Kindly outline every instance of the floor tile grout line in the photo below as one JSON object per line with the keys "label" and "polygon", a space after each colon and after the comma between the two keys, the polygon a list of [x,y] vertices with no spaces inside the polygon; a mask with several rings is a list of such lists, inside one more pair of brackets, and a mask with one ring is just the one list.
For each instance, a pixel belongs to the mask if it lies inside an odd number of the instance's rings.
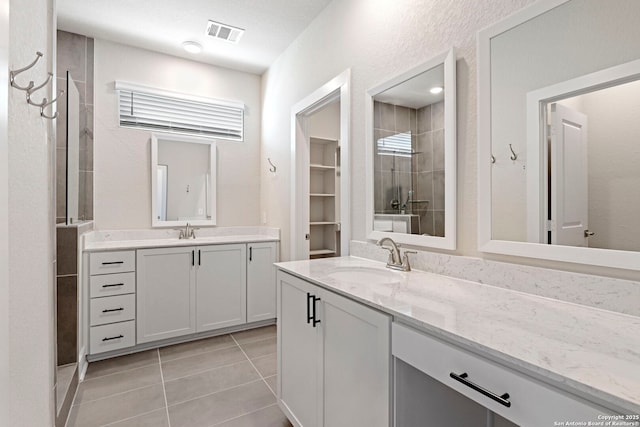
{"label": "floor tile grout line", "polygon": [[122,422],[134,419],[140,417],[145,416],[157,411],[161,410],[163,408],[158,408],[152,410],[129,417],[115,421],[105,424],[100,425],[100,427],[106,427],[115,425]]}
{"label": "floor tile grout line", "polygon": [[238,388],[244,386],[262,381],[262,377],[254,380],[244,383],[236,385],[205,394],[192,398],[186,400],[173,403],[168,407],[176,406],[182,404],[206,397],[211,396],[215,394],[224,392]]}
{"label": "floor tile grout line", "polygon": [[238,342],[235,338],[236,337],[231,336],[234,340],[238,346],[249,344],[253,344],[262,341],[272,340],[278,338],[276,337],[278,336],[274,335],[272,336],[262,337],[260,338],[247,341]]}
{"label": "floor tile grout line", "polygon": [[158,385],[161,383],[154,383],[156,384],[152,384],[127,390],[119,392],[106,396],[95,399],[88,400],[74,405],[72,406],[81,406],[86,404],[95,402],[116,396],[117,396],[128,393],[134,391],[142,390],[143,389],[153,387]]}
{"label": "floor tile grout line", "polygon": [[[235,344],[232,344],[227,347],[216,348],[211,350],[204,351],[189,355],[176,357],[177,358],[170,358],[163,363],[166,363],[172,362],[174,361],[196,356],[204,354],[218,351],[225,350],[236,347],[238,345],[234,343]],[[166,355],[165,358],[167,357]]]}
{"label": "floor tile grout line", "polygon": [[[267,388],[273,392],[262,374],[257,368],[254,364],[253,362],[248,356],[239,344],[238,345],[238,346],[245,356],[251,365],[256,371],[260,377]],[[237,342],[233,336],[232,335],[232,339]],[[275,392],[274,395],[276,398],[276,402],[277,400],[277,396],[275,396]]]}
{"label": "floor tile grout line", "polygon": [[120,374],[142,369],[152,367],[150,366],[155,366],[156,363],[151,363],[146,365],[128,369],[99,376],[91,378],[86,379],[82,382],[89,382],[100,379]]}
{"label": "floor tile grout line", "polygon": [[167,382],[167,383],[183,379],[194,376],[200,375],[204,373],[225,368],[228,368],[242,363],[246,363],[247,361],[243,359],[244,360],[240,360],[232,362],[227,364],[205,369],[206,370],[198,371],[182,376],[166,380],[164,381]]}
{"label": "floor tile grout line", "polygon": [[209,427],[215,427],[221,425],[230,421],[232,421],[251,414],[264,410],[273,406],[277,406],[277,403],[274,403],[255,410],[237,416],[232,418],[227,419],[215,424],[208,426]]}
{"label": "floor tile grout line", "polygon": [[160,349],[158,347],[157,351],[158,361],[160,365],[160,373],[162,385],[165,408],[166,415],[167,417],[168,427],[171,427],[171,424],[169,414],[169,408],[167,398],[165,383],[163,373],[161,359],[160,353]]}

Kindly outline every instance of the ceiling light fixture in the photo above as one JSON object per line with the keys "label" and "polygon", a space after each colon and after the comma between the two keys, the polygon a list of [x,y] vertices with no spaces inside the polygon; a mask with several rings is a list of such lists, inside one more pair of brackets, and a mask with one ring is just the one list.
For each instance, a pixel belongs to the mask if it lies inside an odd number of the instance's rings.
{"label": "ceiling light fixture", "polygon": [[218,22],[209,20],[207,25],[206,34],[212,37],[223,40],[229,42],[237,44],[244,33],[246,31],[243,29]]}
{"label": "ceiling light fixture", "polygon": [[197,54],[201,52],[202,50],[202,45],[194,41],[186,41],[182,43],[182,46],[184,50],[190,53]]}
{"label": "ceiling light fixture", "polygon": [[438,94],[442,92],[443,91],[443,87],[441,86],[435,86],[430,89],[430,93],[434,94]]}

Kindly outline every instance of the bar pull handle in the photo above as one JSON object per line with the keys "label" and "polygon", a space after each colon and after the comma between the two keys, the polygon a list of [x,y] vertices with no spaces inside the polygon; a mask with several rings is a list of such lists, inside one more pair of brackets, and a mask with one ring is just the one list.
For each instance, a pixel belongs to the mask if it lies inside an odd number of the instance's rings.
{"label": "bar pull handle", "polygon": [[114,261],[110,262],[103,262],[100,264],[105,265],[113,265],[122,264],[125,262],[123,261]]}
{"label": "bar pull handle", "polygon": [[195,250],[192,250],[192,266],[195,266]]}
{"label": "bar pull handle", "polygon": [[311,314],[310,302],[312,298],[312,296],[308,291],[307,294],[307,324],[311,324],[310,323],[313,319],[312,315]]}
{"label": "bar pull handle", "polygon": [[252,248],[250,245],[249,250],[249,261],[252,261]]}
{"label": "bar pull handle", "polygon": [[500,395],[490,391],[479,385],[478,385],[467,379],[468,375],[466,372],[461,374],[455,374],[454,372],[450,372],[450,377],[475,390],[495,401],[507,407],[511,407],[511,402],[509,401],[510,395],[507,393]]}
{"label": "bar pull handle", "polygon": [[201,250],[198,250],[198,264],[200,267],[201,263]]}
{"label": "bar pull handle", "polygon": [[115,284],[108,284],[102,285],[102,288],[106,288],[120,286],[124,286],[124,283],[119,283]]}
{"label": "bar pull handle", "polygon": [[117,339],[124,338],[124,337],[121,333],[120,335],[112,337],[106,337],[102,339],[103,342]]}
{"label": "bar pull handle", "polygon": [[312,312],[313,318],[313,326],[315,329],[316,325],[322,321],[316,318],[316,302],[320,301],[320,298],[314,295],[313,298],[313,308]]}
{"label": "bar pull handle", "polygon": [[119,311],[123,311],[125,309],[122,307],[114,309],[106,309],[102,310],[102,313],[106,313]]}

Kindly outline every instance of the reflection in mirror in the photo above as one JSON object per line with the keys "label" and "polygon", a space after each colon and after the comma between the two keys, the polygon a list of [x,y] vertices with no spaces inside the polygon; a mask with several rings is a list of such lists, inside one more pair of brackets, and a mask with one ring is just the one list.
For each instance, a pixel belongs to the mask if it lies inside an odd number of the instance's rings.
{"label": "reflection in mirror", "polygon": [[197,138],[169,135],[152,135],[152,204],[153,226],[183,225],[188,222],[193,225],[215,225],[215,144],[210,141]]}
{"label": "reflection in mirror", "polygon": [[[640,77],[640,27],[636,24],[640,11],[640,2],[633,0],[602,2],[598,0],[550,0],[537,3],[479,33],[479,106],[479,246],[484,251],[634,269],[640,268],[639,256],[630,251],[640,251],[640,171],[637,167],[640,150],[634,142],[640,133],[640,105],[637,81]],[[510,159],[512,146],[518,159]]]}
{"label": "reflection in mirror", "polygon": [[66,145],[66,223],[71,224],[78,221],[79,217],[79,202],[80,156],[80,140],[81,132],[85,131],[80,126],[80,113],[79,94],[77,86],[75,82],[67,70],[66,105],[66,128],[67,132]]}
{"label": "reflection in mirror", "polygon": [[370,144],[373,181],[371,208],[373,215],[369,238],[382,238],[387,232],[396,241],[419,245],[449,248],[455,247],[455,203],[454,183],[455,179],[455,97],[455,54],[451,51],[369,91],[372,101],[371,124],[373,136]]}

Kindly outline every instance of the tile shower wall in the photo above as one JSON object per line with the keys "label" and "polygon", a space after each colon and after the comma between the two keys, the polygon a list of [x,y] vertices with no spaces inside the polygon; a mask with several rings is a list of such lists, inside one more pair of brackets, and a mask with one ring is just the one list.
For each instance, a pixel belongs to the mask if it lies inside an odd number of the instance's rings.
{"label": "tile shower wall", "polygon": [[[444,102],[439,102],[419,109],[415,109],[374,101],[374,141],[399,133],[411,132],[413,155],[386,155],[378,153],[377,143],[374,143],[375,157],[374,170],[375,190],[375,213],[404,213],[420,215],[420,228],[417,233],[444,237]],[[392,208],[393,200],[398,200],[399,208]],[[415,203],[406,203],[411,199]]]}
{"label": "tile shower wall", "polygon": [[[80,103],[80,151],[79,203],[78,216],[80,220],[93,220],[93,103],[94,81],[93,77],[94,53],[94,40],[84,36],[63,31],[57,31],[57,88],[62,89],[66,88],[66,74],[68,69],[78,88]],[[65,223],[66,157],[66,96],[62,96],[58,108],[59,117],[57,121],[56,180],[56,223]]]}

